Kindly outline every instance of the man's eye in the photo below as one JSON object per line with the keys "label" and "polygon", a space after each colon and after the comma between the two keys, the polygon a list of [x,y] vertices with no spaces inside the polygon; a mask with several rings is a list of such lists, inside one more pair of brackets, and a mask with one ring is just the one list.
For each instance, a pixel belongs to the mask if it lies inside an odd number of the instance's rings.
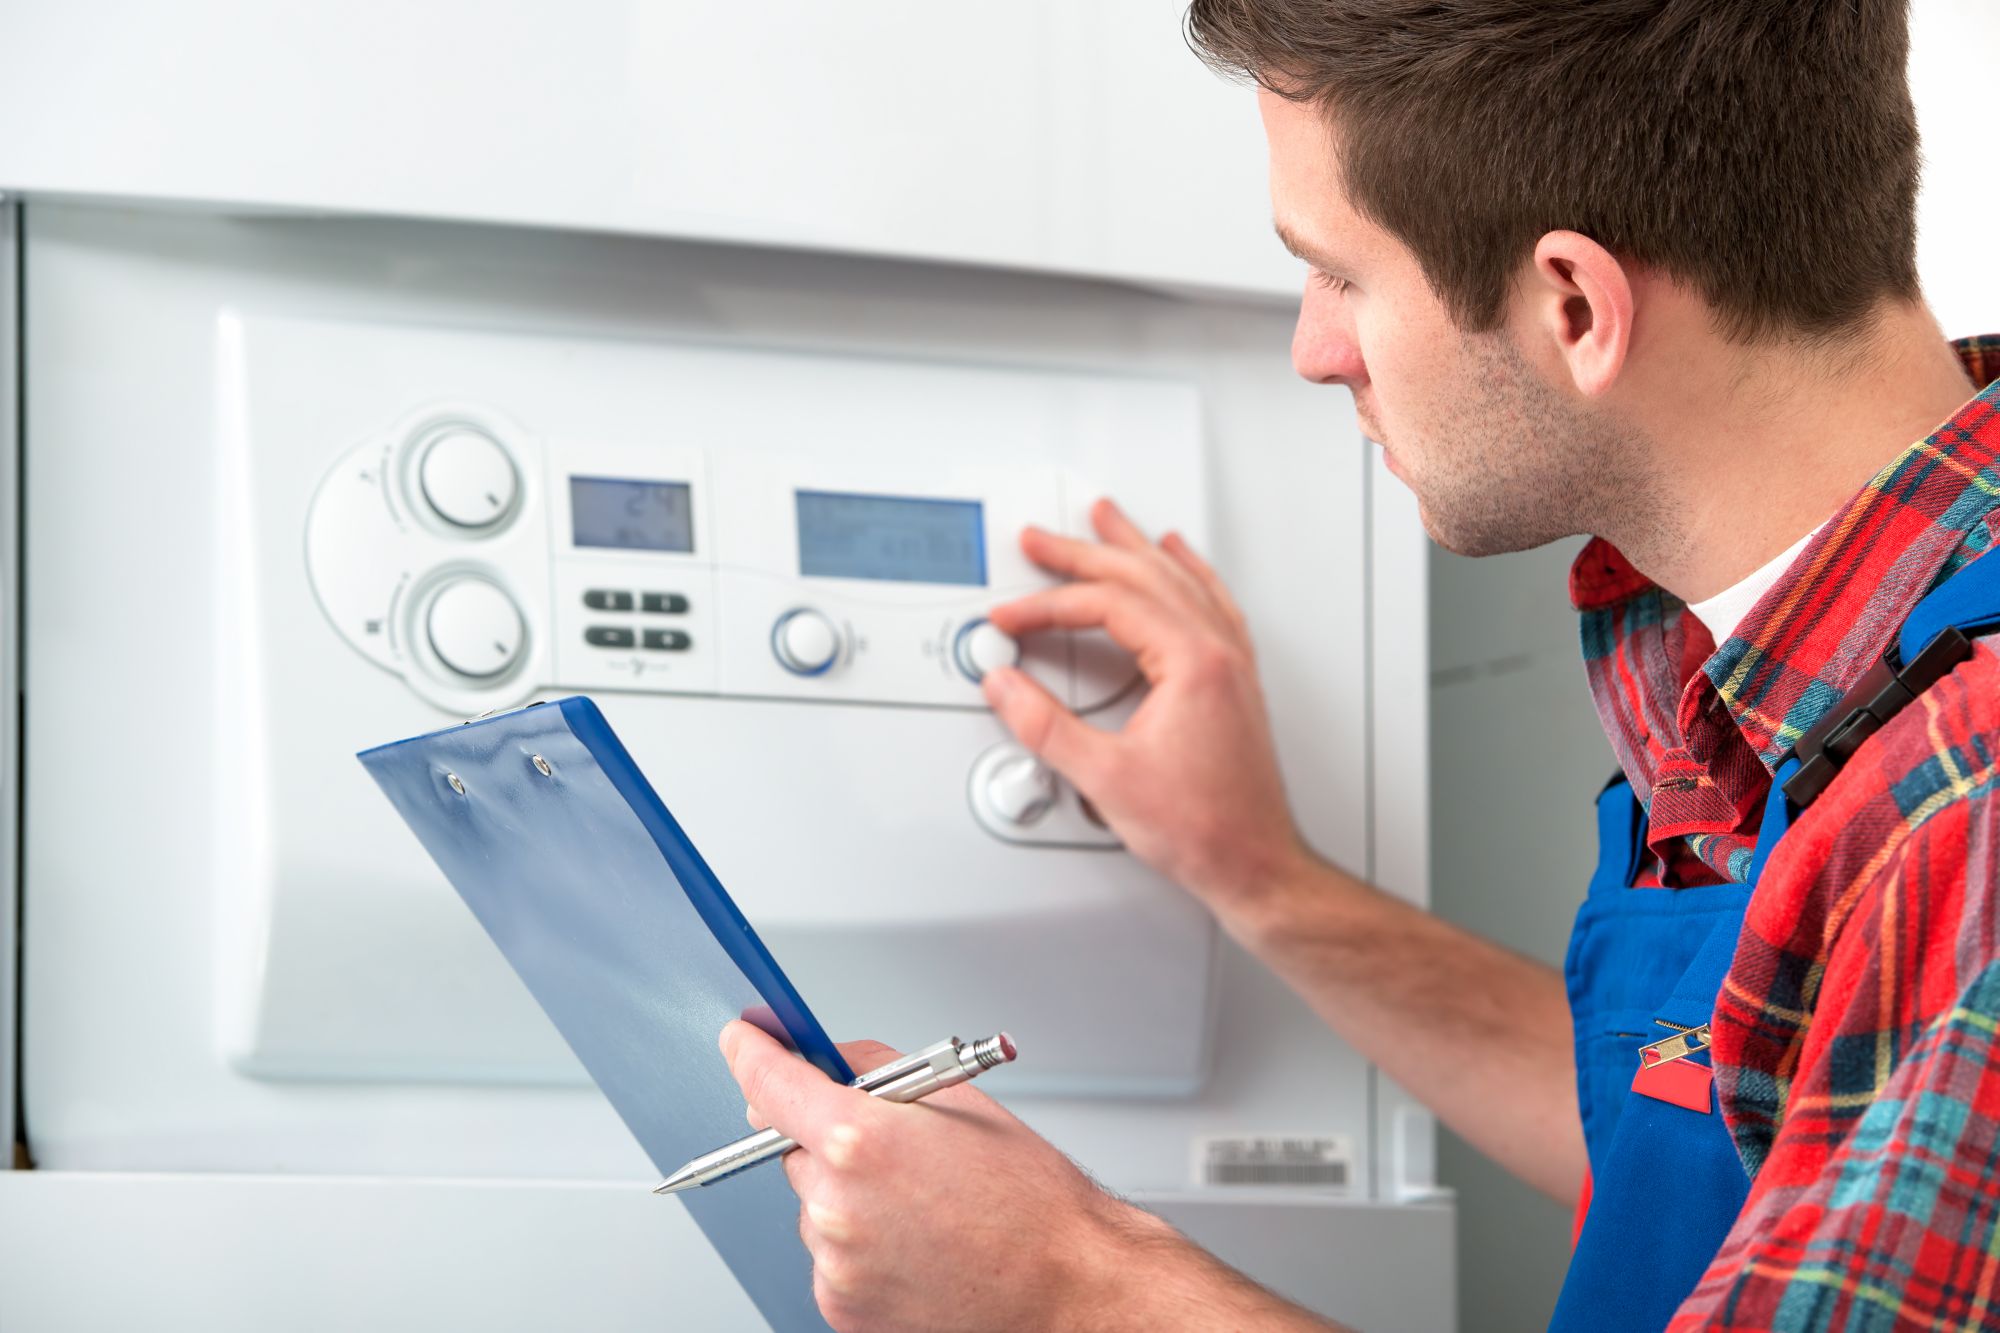
{"label": "man's eye", "polygon": [[1347,280],[1315,269],[1311,271],[1312,282],[1324,289],[1336,292],[1344,291],[1348,285]]}

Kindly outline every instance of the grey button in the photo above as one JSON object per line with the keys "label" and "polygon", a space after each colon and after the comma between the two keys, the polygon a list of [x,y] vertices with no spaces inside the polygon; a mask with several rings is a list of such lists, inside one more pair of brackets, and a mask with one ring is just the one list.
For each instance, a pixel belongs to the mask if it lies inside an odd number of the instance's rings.
{"label": "grey button", "polygon": [[586,643],[596,647],[629,649],[635,646],[636,639],[635,632],[629,628],[605,626],[586,627],[585,636]]}
{"label": "grey button", "polygon": [[634,598],[630,592],[598,589],[585,591],[583,599],[586,608],[601,611],[628,612],[634,609]]}
{"label": "grey button", "polygon": [[676,651],[685,651],[692,647],[692,639],[688,633],[678,630],[646,629],[644,633],[643,643],[645,648],[653,650]]}
{"label": "grey button", "polygon": [[642,594],[641,608],[644,612],[667,614],[685,614],[689,609],[689,602],[686,596],[676,593],[649,592]]}

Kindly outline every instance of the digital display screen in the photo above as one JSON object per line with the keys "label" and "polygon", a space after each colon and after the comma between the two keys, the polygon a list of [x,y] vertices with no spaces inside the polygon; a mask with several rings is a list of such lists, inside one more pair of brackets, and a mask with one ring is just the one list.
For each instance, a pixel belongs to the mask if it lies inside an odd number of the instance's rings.
{"label": "digital display screen", "polygon": [[801,575],[938,584],[983,585],[987,583],[982,504],[976,501],[946,500],[800,490],[796,493],[798,538]]}
{"label": "digital display screen", "polygon": [[691,553],[694,549],[690,484],[680,482],[572,476],[570,486],[574,542],[578,546]]}

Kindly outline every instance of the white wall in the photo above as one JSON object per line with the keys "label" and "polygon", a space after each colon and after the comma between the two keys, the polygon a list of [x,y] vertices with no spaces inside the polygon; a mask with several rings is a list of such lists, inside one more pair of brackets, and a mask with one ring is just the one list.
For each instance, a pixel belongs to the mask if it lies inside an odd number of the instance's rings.
{"label": "white wall", "polygon": [[1913,7],[1911,78],[1923,138],[1926,164],[1920,207],[1919,265],[1926,293],[1948,336],[2000,332],[2000,263],[1995,262],[1992,237],[2000,190],[1994,179],[1995,115],[1993,102],[1996,72],[2000,72],[2000,5],[1991,0],[1917,0]]}

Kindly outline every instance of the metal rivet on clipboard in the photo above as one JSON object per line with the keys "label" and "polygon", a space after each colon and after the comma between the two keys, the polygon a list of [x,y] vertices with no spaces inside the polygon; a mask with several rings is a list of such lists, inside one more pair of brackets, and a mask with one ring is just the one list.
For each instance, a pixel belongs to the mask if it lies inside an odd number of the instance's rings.
{"label": "metal rivet on clipboard", "polygon": [[546,777],[552,776],[552,766],[541,754],[535,754],[531,756],[533,764],[540,774]]}
{"label": "metal rivet on clipboard", "polygon": [[454,773],[447,772],[446,777],[449,784],[456,793],[462,796],[466,793],[465,784],[459,776]]}

